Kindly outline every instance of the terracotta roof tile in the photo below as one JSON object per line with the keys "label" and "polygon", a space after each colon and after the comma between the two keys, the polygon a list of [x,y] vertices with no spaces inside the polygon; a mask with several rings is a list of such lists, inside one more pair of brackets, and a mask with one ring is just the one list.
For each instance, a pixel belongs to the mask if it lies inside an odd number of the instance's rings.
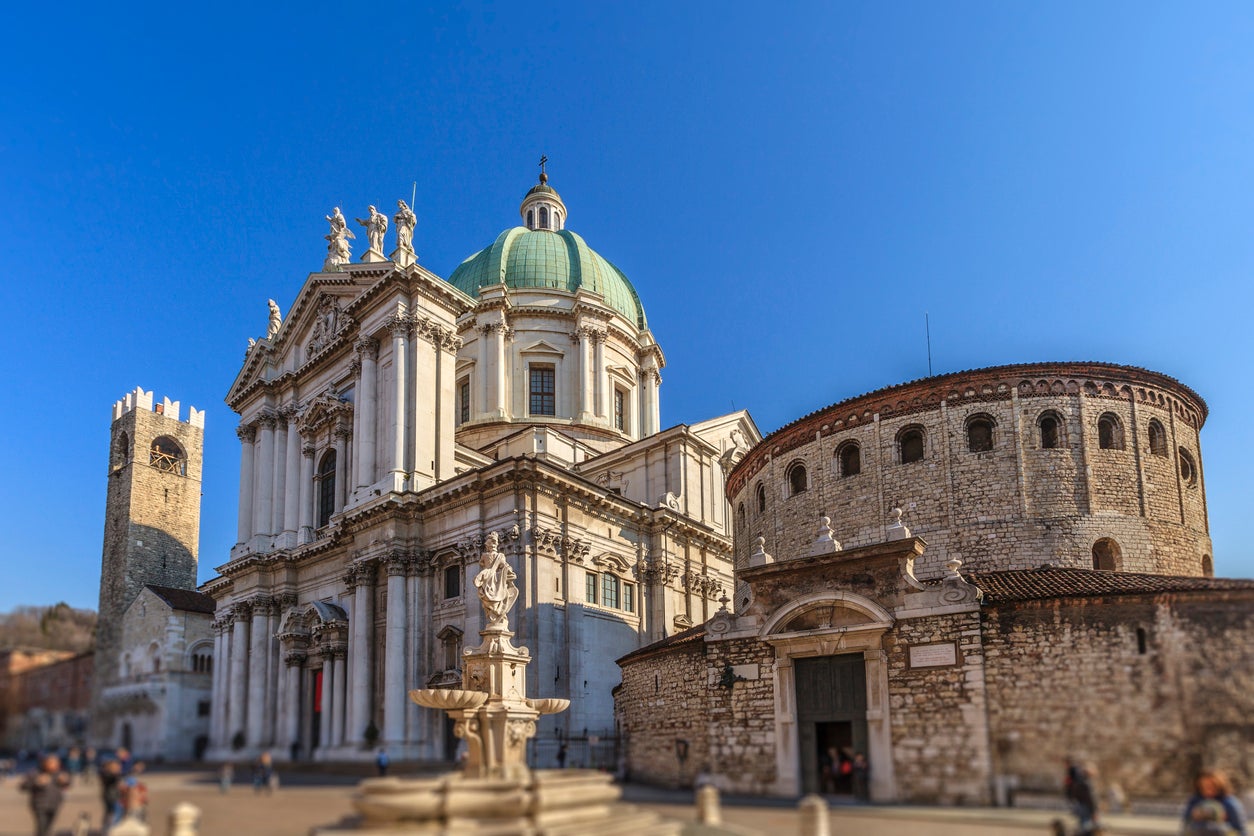
{"label": "terracotta roof tile", "polygon": [[1037,569],[965,573],[966,579],[982,590],[988,603],[1056,598],[1148,594],[1176,592],[1239,591],[1254,592],[1254,579],[1239,579],[1171,576],[1070,568],[1042,567]]}
{"label": "terracotta roof tile", "polygon": [[152,585],[145,586],[176,610],[212,614],[216,608],[216,601],[209,595],[191,590]]}
{"label": "terracotta roof tile", "polygon": [[616,660],[618,664],[643,656],[650,655],[658,651],[675,647],[681,645],[704,641],[706,633],[705,625],[701,624],[637,649],[623,656]]}

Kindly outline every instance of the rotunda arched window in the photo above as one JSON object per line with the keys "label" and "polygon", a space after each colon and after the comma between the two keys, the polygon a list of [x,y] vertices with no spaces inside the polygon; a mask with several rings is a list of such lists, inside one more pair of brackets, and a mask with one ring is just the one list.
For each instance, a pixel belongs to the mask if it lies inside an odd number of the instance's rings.
{"label": "rotunda arched window", "polygon": [[855,441],[848,441],[841,445],[837,450],[838,475],[844,478],[860,474],[861,465],[860,445]]}
{"label": "rotunda arched window", "polygon": [[1107,571],[1118,571],[1121,563],[1121,551],[1116,541],[1110,538],[1102,538],[1095,542],[1092,548],[1093,569]]}
{"label": "rotunda arched window", "polygon": [[1063,424],[1059,415],[1052,411],[1041,414],[1037,421],[1040,434],[1040,449],[1055,449],[1063,446]]}
{"label": "rotunda arched window", "polygon": [[993,447],[993,420],[987,416],[981,415],[970,418],[967,423],[967,429],[968,451],[974,453],[991,451]]}
{"label": "rotunda arched window", "polygon": [[154,440],[150,450],[149,464],[162,471],[182,476],[186,476],[186,456],[179,444],[167,436],[160,436]]}
{"label": "rotunda arched window", "polygon": [[795,495],[804,492],[808,489],[808,475],[805,466],[799,462],[791,466],[788,471],[788,480],[790,491],[790,495]]}
{"label": "rotunda arched window", "polygon": [[742,502],[737,505],[736,519],[737,529],[742,531],[745,527],[746,523],[746,516],[744,503]]}
{"label": "rotunda arched window", "polygon": [[759,483],[756,489],[756,496],[758,512],[760,513],[764,513],[766,509],[766,493],[763,485]]}
{"label": "rotunda arched window", "polygon": [[1192,456],[1185,448],[1181,447],[1178,452],[1179,458],[1179,468],[1181,479],[1187,486],[1192,487],[1196,486],[1198,478],[1198,473],[1196,465]]}
{"label": "rotunda arched window", "polygon": [[1201,560],[1202,572],[1205,577],[1214,577],[1214,569],[1212,557],[1209,555],[1203,555]]}
{"label": "rotunda arched window", "polygon": [[911,427],[902,431],[898,438],[899,456],[901,464],[923,461],[925,448],[923,430],[918,427]]}
{"label": "rotunda arched window", "polygon": [[1166,433],[1162,423],[1155,419],[1150,419],[1148,426],[1148,430],[1149,448],[1152,455],[1164,457],[1168,456],[1168,449]]}
{"label": "rotunda arched window", "polygon": [[1104,449],[1124,450],[1123,432],[1121,423],[1116,415],[1112,413],[1105,413],[1098,420],[1098,428],[1099,448]]}

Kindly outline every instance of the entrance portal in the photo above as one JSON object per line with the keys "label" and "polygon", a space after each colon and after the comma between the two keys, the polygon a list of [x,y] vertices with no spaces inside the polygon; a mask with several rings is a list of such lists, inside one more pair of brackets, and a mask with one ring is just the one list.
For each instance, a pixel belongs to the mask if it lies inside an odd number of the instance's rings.
{"label": "entrance portal", "polygon": [[851,763],[856,752],[866,754],[868,744],[866,714],[866,675],[864,654],[857,654],[795,659],[796,699],[802,793],[853,794],[851,772],[841,768],[845,762]]}

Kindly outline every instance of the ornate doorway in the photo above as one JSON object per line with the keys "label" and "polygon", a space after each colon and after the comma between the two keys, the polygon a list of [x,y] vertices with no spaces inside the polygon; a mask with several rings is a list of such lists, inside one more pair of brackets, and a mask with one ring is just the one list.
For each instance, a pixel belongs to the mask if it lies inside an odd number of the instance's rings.
{"label": "ornate doorway", "polygon": [[841,762],[851,762],[855,753],[867,751],[867,699],[865,658],[862,653],[795,659],[796,700],[799,743],[798,749],[802,791],[808,793],[852,794],[850,775],[841,771]]}

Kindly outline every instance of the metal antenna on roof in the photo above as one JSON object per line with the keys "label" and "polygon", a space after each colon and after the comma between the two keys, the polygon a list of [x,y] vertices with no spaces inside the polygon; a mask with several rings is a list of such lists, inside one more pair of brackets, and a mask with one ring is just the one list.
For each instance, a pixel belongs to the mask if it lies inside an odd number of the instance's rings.
{"label": "metal antenna on roof", "polygon": [[413,187],[410,206],[412,209],[416,203],[416,181],[413,182]]}
{"label": "metal antenna on roof", "polygon": [[928,376],[931,377],[933,373],[932,370],[932,361],[930,341],[930,327],[929,314],[925,311],[925,329],[927,345],[928,369]]}

